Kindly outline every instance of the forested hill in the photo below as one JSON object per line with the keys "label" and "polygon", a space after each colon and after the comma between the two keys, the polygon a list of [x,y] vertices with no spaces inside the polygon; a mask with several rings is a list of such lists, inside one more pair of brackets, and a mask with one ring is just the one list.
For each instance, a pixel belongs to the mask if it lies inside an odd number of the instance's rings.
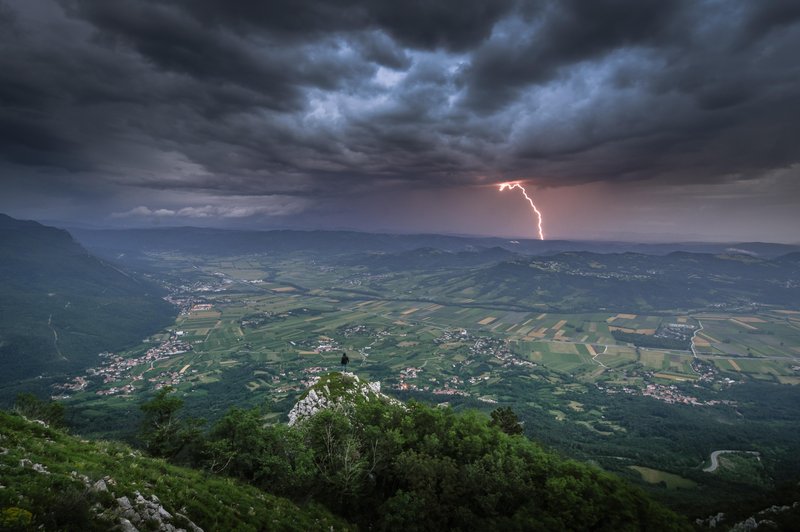
{"label": "forested hill", "polygon": [[[92,443],[0,411],[0,426],[8,452],[0,453],[0,477],[7,489],[0,490],[0,519],[17,519],[20,531],[42,527],[49,530],[108,530],[129,520],[141,530],[170,530],[169,525],[196,531],[187,520],[207,530],[530,530],[645,530],[676,531],[692,530],[687,521],[656,503],[638,489],[599,469],[561,458],[523,436],[515,414],[508,408],[495,411],[491,419],[477,412],[456,413],[451,408],[435,408],[412,402],[404,404],[381,394],[376,383],[364,383],[351,374],[325,374],[299,401],[293,425],[264,423],[263,411],[234,408],[207,430],[181,414],[182,400],[167,387],[140,406],[144,413],[140,438],[149,454],[187,467],[174,467],[146,457],[121,444],[104,441]],[[17,410],[32,419],[44,419],[55,425],[64,417],[57,405],[43,403],[31,397],[18,402]],[[151,522],[146,512],[157,510],[159,522]]]}
{"label": "forested hill", "polygon": [[[513,308],[570,312],[606,309],[642,312],[675,309],[732,308],[760,305],[780,305],[795,309],[800,299],[800,286],[796,283],[800,266],[795,253],[770,260],[743,254],[710,254],[675,252],[665,256],[655,256],[635,253],[603,254],[584,252],[572,252],[543,257],[523,257],[465,271],[449,271],[434,274],[419,281],[414,296],[440,302],[462,302],[476,299],[482,302]],[[399,254],[382,258],[388,264]],[[373,267],[374,273],[383,273],[381,268]],[[365,266],[372,266],[371,262],[363,259]]]}
{"label": "forested hill", "polygon": [[95,363],[99,352],[120,349],[130,345],[170,323],[174,317],[173,307],[161,299],[160,287],[134,277],[91,255],[73,239],[68,232],[29,221],[22,221],[0,214],[0,349],[0,384],[36,375],[80,368]]}

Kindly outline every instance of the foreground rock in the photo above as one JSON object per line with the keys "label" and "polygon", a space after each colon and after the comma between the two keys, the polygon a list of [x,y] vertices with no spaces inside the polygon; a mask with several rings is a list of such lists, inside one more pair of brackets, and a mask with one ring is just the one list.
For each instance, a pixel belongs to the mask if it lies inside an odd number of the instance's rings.
{"label": "foreground rock", "polygon": [[320,378],[301,398],[288,413],[289,420],[288,424],[292,426],[313,416],[321,410],[343,408],[361,401],[379,401],[399,404],[398,401],[382,393],[380,382],[369,382],[363,381],[356,375],[352,373],[331,373]]}

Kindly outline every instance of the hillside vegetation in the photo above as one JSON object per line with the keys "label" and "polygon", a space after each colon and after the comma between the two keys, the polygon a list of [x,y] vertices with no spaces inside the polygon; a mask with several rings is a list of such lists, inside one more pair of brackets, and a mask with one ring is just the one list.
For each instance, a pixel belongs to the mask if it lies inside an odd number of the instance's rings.
{"label": "hillside vegetation", "polygon": [[172,322],[175,313],[171,305],[162,300],[160,290],[156,285],[131,276],[92,256],[65,231],[0,215],[0,350],[0,383],[35,376],[44,371],[50,372],[81,369],[96,362],[98,352],[128,347]]}
{"label": "hillside vegetation", "polygon": [[179,400],[162,392],[146,405],[148,436],[151,450],[214,472],[227,475],[300,502],[310,499],[326,505],[330,511],[366,530],[685,530],[689,525],[629,484],[596,468],[560,458],[520,434],[507,409],[490,419],[474,410],[459,414],[448,408],[432,408],[416,402],[400,403],[374,392],[351,376],[334,373],[324,376],[302,400],[321,405],[291,428],[283,424],[265,425],[258,410],[233,409],[204,435],[192,430],[193,423],[178,421]]}
{"label": "hillside vegetation", "polygon": [[0,411],[0,530],[44,530],[105,531],[123,523],[122,519],[134,522],[140,530],[167,529],[165,525],[191,530],[191,523],[205,530],[347,530],[349,525],[313,504],[301,508],[286,499],[274,496],[234,480],[168,464],[163,460],[149,458],[126,445],[108,441],[85,441],[19,416]]}

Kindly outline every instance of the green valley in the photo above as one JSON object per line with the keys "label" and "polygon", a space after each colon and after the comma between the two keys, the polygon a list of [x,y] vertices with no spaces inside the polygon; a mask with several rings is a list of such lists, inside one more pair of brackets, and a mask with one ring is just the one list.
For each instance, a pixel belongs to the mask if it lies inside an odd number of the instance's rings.
{"label": "green valley", "polygon": [[[635,301],[624,309],[587,312],[550,311],[549,307],[523,309],[477,292],[470,297],[436,297],[436,292],[452,293],[446,281],[431,284],[430,278],[443,279],[444,270],[386,270],[389,254],[375,271],[353,261],[358,257],[291,252],[274,255],[208,256],[176,252],[150,252],[138,258],[135,266],[164,282],[181,313],[173,325],[132,351],[117,353],[76,381],[58,383],[57,394],[69,407],[74,425],[93,436],[131,437],[139,399],[161,386],[176,386],[191,415],[216,420],[231,406],[264,407],[266,419],[281,423],[297,397],[321,374],[337,369],[342,351],[349,354],[351,370],[364,379],[379,380],[386,391],[399,398],[487,411],[503,405],[512,406],[524,421],[527,435],[569,456],[593,462],[647,488],[682,511],[696,515],[744,496],[751,489],[701,470],[708,453],[737,441],[743,450],[760,450],[773,486],[800,476],[794,427],[800,419],[792,406],[800,404],[800,391],[791,385],[800,377],[800,312],[786,307],[742,302],[701,309],[643,309]],[[637,473],[635,469],[660,471],[688,480],[666,489]],[[494,268],[477,260],[449,273],[454,279]],[[783,406],[779,415],[773,405],[777,396]],[[661,257],[637,258],[656,264]]]}
{"label": "green valley", "polygon": [[[800,419],[800,330],[800,311],[785,299],[795,293],[796,263],[792,257],[763,259],[682,253],[667,256],[568,252],[549,256],[525,255],[500,248],[369,251],[371,243],[350,234],[342,250],[302,248],[302,240],[267,253],[202,253],[189,231],[186,246],[166,250],[141,238],[114,240],[114,250],[99,245],[92,253],[119,257],[116,267],[157,285],[178,316],[165,328],[152,327],[144,339],[120,350],[109,343],[87,369],[31,381],[30,389],[46,393],[65,406],[68,425],[87,437],[138,442],[142,402],[165,389],[174,389],[188,416],[213,426],[233,408],[257,408],[264,423],[282,425],[294,404],[323,376],[339,369],[342,352],[350,358],[349,371],[366,381],[378,381],[389,396],[465,411],[511,407],[522,422],[526,435],[560,455],[591,463],[634,483],[687,517],[702,519],[719,511],[753,512],[767,506],[775,490],[800,478],[796,427]],[[708,456],[719,448],[759,453],[758,483],[737,481],[735,458],[724,456],[725,467],[706,472]],[[687,289],[698,295],[693,299],[682,296]]]}

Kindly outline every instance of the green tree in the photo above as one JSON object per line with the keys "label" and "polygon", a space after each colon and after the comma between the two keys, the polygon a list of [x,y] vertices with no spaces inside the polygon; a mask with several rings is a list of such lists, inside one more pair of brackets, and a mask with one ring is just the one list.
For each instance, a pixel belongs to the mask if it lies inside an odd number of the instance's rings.
{"label": "green tree", "polygon": [[194,454],[194,448],[202,441],[200,428],[202,420],[185,420],[179,417],[178,413],[183,405],[183,400],[173,395],[174,389],[168,386],[161,389],[154,398],[140,406],[144,414],[140,432],[140,438],[146,450],[153,456],[175,460],[190,454]]}
{"label": "green tree", "polygon": [[516,413],[509,407],[500,407],[491,412],[491,417],[490,426],[496,427],[505,433],[511,435],[521,435],[524,431],[521,423]]}
{"label": "green tree", "polygon": [[62,427],[65,425],[64,416],[65,411],[64,406],[60,403],[52,401],[44,401],[30,393],[21,393],[17,395],[14,405],[14,410],[28,418],[42,421],[54,427]]}
{"label": "green tree", "polygon": [[354,425],[350,417],[344,413],[331,410],[324,410],[313,416],[304,426],[307,444],[312,452],[318,478],[322,481],[329,502],[343,503],[345,499],[359,496],[366,491],[368,480],[376,465],[375,452],[369,452],[374,443],[365,440]]}
{"label": "green tree", "polygon": [[311,450],[306,446],[301,432],[284,425],[267,426],[264,422],[261,412],[257,409],[245,410],[234,407],[215,425],[209,435],[205,451],[207,468],[214,473],[223,473],[246,480],[273,493],[300,498],[307,494],[314,480],[314,468]]}

